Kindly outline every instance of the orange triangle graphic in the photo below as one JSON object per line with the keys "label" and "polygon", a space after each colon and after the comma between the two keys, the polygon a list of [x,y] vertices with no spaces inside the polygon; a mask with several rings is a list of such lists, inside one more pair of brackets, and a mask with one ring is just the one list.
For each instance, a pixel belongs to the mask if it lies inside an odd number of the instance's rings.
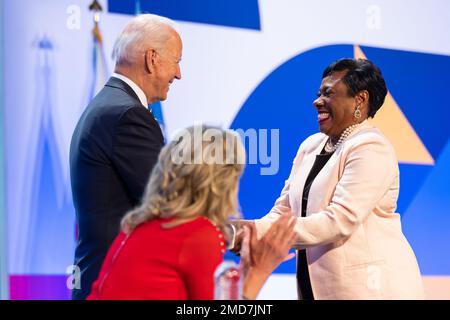
{"label": "orange triangle graphic", "polygon": [[[369,120],[369,122],[381,130],[393,145],[400,163],[406,163],[428,165],[434,165],[434,160],[431,155],[398,105],[395,101],[390,92],[388,92],[384,103],[381,109],[379,110],[374,118]],[[354,55],[355,59],[361,58],[363,59],[367,59],[365,55],[359,46],[355,45],[354,48]]]}

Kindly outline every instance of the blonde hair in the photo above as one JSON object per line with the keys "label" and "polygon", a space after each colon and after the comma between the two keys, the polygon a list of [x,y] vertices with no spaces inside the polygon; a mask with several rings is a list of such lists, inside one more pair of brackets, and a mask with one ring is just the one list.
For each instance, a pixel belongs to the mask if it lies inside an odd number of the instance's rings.
{"label": "blonde hair", "polygon": [[[239,179],[243,171],[245,162],[245,150],[238,135],[231,131],[213,127],[201,126],[194,126],[183,130],[183,135],[178,136],[162,149],[158,161],[153,170],[141,205],[126,214],[121,223],[122,229],[125,233],[129,233],[142,223],[159,217],[164,218],[175,217],[174,223],[169,223],[169,227],[177,225],[201,216],[207,218],[226,233],[224,226],[231,216],[239,217],[237,196]],[[213,139],[205,139],[205,137],[213,137]]]}

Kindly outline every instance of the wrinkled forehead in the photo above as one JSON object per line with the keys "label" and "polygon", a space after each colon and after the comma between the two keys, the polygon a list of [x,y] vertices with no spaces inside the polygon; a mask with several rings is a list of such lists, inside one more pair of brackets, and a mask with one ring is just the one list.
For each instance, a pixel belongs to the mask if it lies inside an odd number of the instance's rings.
{"label": "wrinkled forehead", "polygon": [[174,30],[170,37],[167,41],[165,45],[165,49],[171,52],[174,56],[178,56],[181,57],[182,51],[182,41],[179,35]]}

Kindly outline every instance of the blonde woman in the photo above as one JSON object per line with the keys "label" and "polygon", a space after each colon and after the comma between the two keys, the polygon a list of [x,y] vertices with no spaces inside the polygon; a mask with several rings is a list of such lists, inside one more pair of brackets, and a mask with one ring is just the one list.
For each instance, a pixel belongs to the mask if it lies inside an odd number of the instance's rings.
{"label": "blonde woman", "polygon": [[[243,171],[245,160],[245,151],[238,136],[231,132],[211,127],[197,126],[186,129],[175,139],[162,149],[157,163],[152,173],[141,205],[127,214],[122,221],[122,231],[112,245],[103,264],[99,277],[92,287],[92,291],[88,299],[214,299],[214,271],[222,261],[228,235],[226,225],[231,217],[237,217],[238,207],[237,196],[239,179]],[[292,219],[286,216],[268,232],[263,241],[256,241],[256,233],[251,237],[251,230],[247,230],[247,246],[244,254],[246,281],[244,285],[244,297],[254,298],[271,272],[286,256],[294,235]]]}

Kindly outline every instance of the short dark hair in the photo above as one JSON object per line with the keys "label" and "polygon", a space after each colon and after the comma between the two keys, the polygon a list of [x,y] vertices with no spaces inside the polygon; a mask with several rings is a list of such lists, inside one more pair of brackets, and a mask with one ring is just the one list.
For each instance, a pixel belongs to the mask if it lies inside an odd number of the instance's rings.
{"label": "short dark hair", "polygon": [[353,97],[359,92],[366,89],[369,93],[369,105],[368,116],[373,118],[384,102],[387,92],[386,84],[380,69],[370,61],[365,59],[359,59],[343,58],[331,63],[323,72],[322,78],[328,77],[331,73],[341,71],[347,71],[346,75],[342,78],[348,89],[348,94]]}

